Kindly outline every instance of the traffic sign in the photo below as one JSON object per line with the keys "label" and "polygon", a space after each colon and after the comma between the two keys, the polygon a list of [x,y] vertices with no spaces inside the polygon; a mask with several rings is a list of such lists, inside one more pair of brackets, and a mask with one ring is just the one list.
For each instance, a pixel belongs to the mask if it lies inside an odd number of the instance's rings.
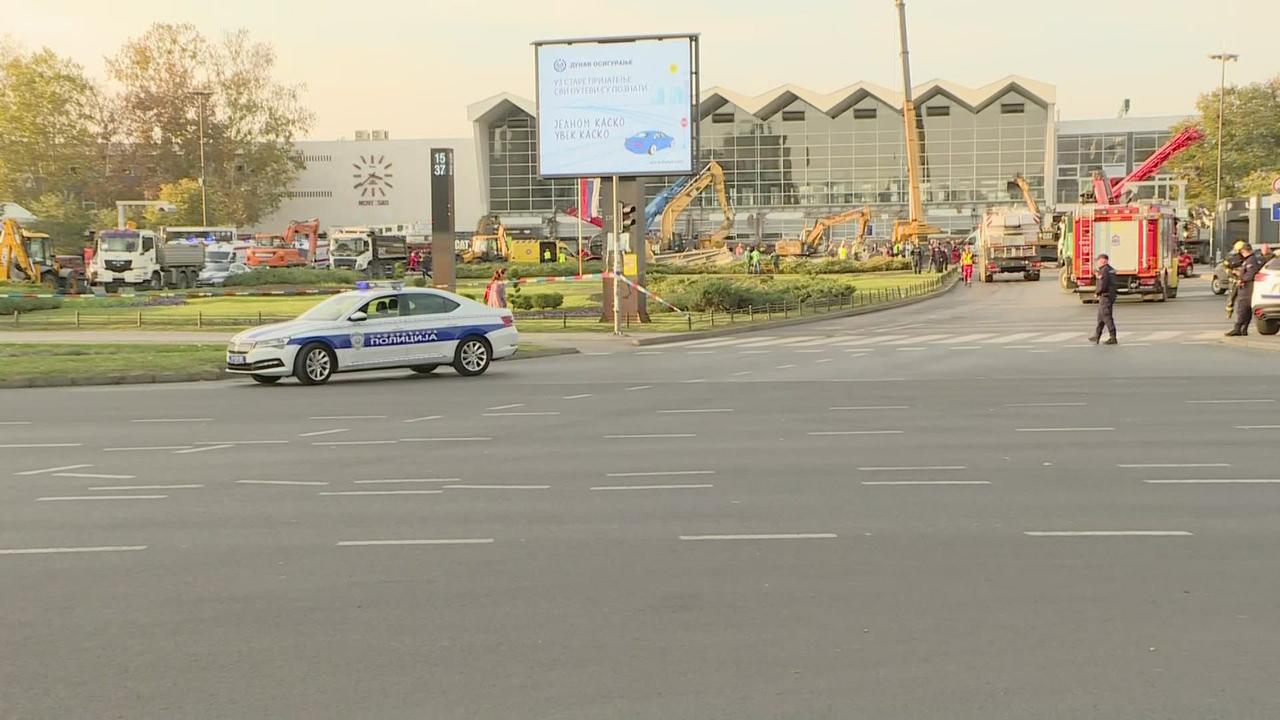
{"label": "traffic sign", "polygon": [[1271,207],[1271,220],[1274,222],[1280,222],[1280,201]]}
{"label": "traffic sign", "polygon": [[1280,176],[1274,179],[1272,187],[1273,191],[1280,194]]}

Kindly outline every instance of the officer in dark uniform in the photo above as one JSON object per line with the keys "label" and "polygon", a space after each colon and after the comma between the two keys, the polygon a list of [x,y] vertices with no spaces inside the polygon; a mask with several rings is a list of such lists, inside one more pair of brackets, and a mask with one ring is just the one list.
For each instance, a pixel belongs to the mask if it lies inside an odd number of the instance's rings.
{"label": "officer in dark uniform", "polygon": [[1104,328],[1108,331],[1109,337],[1104,344],[1109,345],[1114,345],[1118,344],[1116,328],[1113,315],[1113,309],[1117,294],[1117,285],[1114,271],[1109,264],[1109,256],[1105,254],[1100,254],[1097,259],[1097,282],[1095,292],[1098,301],[1097,320],[1095,332],[1089,340],[1098,345]]}
{"label": "officer in dark uniform", "polygon": [[1247,336],[1249,324],[1252,320],[1252,295],[1255,278],[1263,265],[1261,258],[1255,254],[1249,245],[1245,244],[1243,248],[1239,251],[1243,261],[1236,272],[1238,278],[1236,299],[1234,313],[1235,327],[1225,335],[1230,336]]}

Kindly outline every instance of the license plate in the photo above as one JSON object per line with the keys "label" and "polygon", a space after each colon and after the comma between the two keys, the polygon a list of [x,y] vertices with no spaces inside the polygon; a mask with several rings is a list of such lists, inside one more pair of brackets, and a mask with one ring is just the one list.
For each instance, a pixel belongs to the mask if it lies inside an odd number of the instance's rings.
{"label": "license plate", "polygon": [[246,356],[238,355],[228,355],[227,361],[229,365],[230,364],[239,365],[246,364],[247,360]]}

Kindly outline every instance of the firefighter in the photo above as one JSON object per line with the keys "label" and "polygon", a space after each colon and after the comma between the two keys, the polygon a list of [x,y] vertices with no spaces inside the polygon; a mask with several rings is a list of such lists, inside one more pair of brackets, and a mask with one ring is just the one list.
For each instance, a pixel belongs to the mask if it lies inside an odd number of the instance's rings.
{"label": "firefighter", "polygon": [[1104,327],[1108,332],[1110,337],[1103,344],[1110,345],[1118,344],[1116,328],[1113,313],[1114,304],[1117,297],[1117,286],[1114,271],[1109,264],[1109,256],[1105,254],[1100,254],[1097,259],[1097,282],[1095,293],[1098,303],[1097,320],[1095,332],[1090,338],[1091,343],[1099,344]]}
{"label": "firefighter", "polygon": [[1237,243],[1244,245],[1239,251],[1242,261],[1236,272],[1237,276],[1234,315],[1235,324],[1232,330],[1226,333],[1226,336],[1247,336],[1249,325],[1252,319],[1252,294],[1255,277],[1263,265],[1261,258],[1253,252],[1251,247],[1246,243]]}

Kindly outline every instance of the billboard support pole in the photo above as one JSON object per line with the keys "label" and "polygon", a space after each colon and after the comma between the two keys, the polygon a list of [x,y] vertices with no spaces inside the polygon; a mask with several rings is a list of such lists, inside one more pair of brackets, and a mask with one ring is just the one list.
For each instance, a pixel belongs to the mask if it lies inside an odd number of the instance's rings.
{"label": "billboard support pole", "polygon": [[614,175],[611,179],[613,207],[612,218],[613,252],[613,271],[614,275],[612,291],[613,297],[613,333],[616,337],[621,335],[621,321],[620,317],[621,305],[620,279],[622,271],[621,236],[621,209],[623,204],[619,199],[618,176]]}

